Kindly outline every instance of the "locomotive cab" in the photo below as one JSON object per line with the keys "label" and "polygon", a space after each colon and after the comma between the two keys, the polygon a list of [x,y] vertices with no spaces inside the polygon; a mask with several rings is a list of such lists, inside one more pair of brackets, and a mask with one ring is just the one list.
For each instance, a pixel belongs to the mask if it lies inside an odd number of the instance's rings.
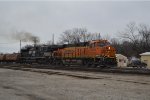
{"label": "locomotive cab", "polygon": [[96,56],[110,57],[115,57],[115,52],[116,54],[115,49],[115,48],[111,46],[111,44],[106,40],[93,40],[95,41],[91,41],[89,46],[90,48],[90,50],[91,48],[93,53],[95,51]]}
{"label": "locomotive cab", "polygon": [[87,51],[89,51],[88,55],[90,56],[88,57],[93,57],[94,58],[96,63],[100,64],[104,65],[102,64],[115,65],[116,63],[116,56],[115,58],[116,51],[114,47],[112,47],[110,43],[106,40],[94,40],[90,42],[89,45],[89,50]]}
{"label": "locomotive cab", "polygon": [[93,47],[97,47],[98,46],[99,47],[110,46],[110,43],[106,40],[94,40],[90,42],[90,47],[92,48]]}

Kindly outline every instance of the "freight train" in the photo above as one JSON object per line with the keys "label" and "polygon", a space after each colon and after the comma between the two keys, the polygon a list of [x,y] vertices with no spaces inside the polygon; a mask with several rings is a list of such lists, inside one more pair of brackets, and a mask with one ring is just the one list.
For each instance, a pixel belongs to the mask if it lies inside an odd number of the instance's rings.
{"label": "freight train", "polygon": [[32,63],[44,64],[63,65],[68,66],[72,65],[81,64],[87,66],[94,66],[92,67],[101,66],[116,66],[117,62],[116,61],[116,55],[115,57],[116,52],[115,48],[106,40],[93,40],[88,42],[84,42],[73,44],[55,45],[43,45],[25,46],[25,47],[21,49],[20,53],[10,54],[1,54],[0,57],[0,61],[1,63],[6,62],[25,63],[33,64]]}

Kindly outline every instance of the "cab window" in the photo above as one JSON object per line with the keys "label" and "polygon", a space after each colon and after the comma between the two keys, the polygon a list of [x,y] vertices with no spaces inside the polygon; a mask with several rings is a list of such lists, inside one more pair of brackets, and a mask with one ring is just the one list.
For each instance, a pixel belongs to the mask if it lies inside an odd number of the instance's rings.
{"label": "cab window", "polygon": [[97,44],[94,43],[90,44],[90,48],[94,48],[96,45]]}
{"label": "cab window", "polygon": [[101,47],[107,46],[111,44],[108,42],[100,42],[99,45]]}

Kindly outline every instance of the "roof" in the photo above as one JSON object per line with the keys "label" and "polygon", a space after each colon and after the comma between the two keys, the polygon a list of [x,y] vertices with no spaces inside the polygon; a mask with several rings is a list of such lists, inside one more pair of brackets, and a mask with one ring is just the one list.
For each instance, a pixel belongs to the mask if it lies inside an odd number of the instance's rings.
{"label": "roof", "polygon": [[116,57],[122,57],[127,58],[127,57],[121,54],[116,54]]}
{"label": "roof", "polygon": [[144,53],[139,54],[142,56],[150,56],[150,52],[146,52]]}
{"label": "roof", "polygon": [[121,56],[125,56],[121,54],[116,54],[114,55],[119,56],[120,55]]}

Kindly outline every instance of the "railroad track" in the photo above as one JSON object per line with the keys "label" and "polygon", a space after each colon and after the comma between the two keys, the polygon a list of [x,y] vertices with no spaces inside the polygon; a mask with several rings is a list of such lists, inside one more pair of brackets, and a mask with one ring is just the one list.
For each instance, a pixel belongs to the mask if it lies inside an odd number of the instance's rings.
{"label": "railroad track", "polygon": [[[23,66],[25,65],[2,65],[4,66],[0,66],[2,68],[17,70],[25,71],[34,72],[46,74],[51,75],[60,75],[67,76],[75,78],[86,79],[98,79],[111,80],[123,82],[132,83],[137,84],[150,85],[150,82],[148,81],[140,81],[128,79],[123,79],[117,78],[110,75],[107,76],[95,73],[96,74],[92,73],[83,72],[78,72],[77,68],[73,70],[70,69],[69,68],[67,69],[64,68],[62,72],[62,69],[57,67],[57,70],[56,67],[54,71],[54,66],[52,70],[52,68],[48,68],[47,70],[47,66],[42,67],[44,68],[39,68],[42,66],[39,66],[35,68],[36,67],[32,65],[32,67],[29,65]],[[145,74],[144,73],[142,74],[147,75],[149,74]],[[80,71],[84,71],[82,70],[80,70]],[[68,71],[63,71],[66,70]],[[69,71],[67,70],[69,69]],[[114,69],[115,71],[115,68]]]}
{"label": "railroad track", "polygon": [[26,64],[0,64],[1,69],[2,68],[6,68],[19,70],[23,69],[24,70],[29,70],[26,68],[43,69],[47,69],[60,70],[64,70],[75,71],[79,71],[94,72],[102,72],[113,73],[132,74],[137,74],[150,75],[150,71],[149,69],[135,68],[116,68],[118,67],[110,68],[89,68],[82,66],[68,66],[70,67],[66,66],[58,66],[48,65],[44,65],[32,64],[34,65]]}

